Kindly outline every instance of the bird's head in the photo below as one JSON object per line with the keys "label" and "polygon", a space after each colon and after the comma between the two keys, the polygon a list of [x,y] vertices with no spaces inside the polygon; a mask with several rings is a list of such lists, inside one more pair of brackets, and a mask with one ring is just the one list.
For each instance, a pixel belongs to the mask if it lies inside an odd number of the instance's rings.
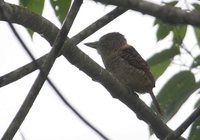
{"label": "bird's head", "polygon": [[113,33],[109,33],[103,36],[99,39],[99,41],[87,43],[85,43],[85,45],[90,47],[93,48],[97,49],[97,50],[100,55],[110,53],[114,51],[116,51],[122,47],[127,44],[126,40],[123,35],[117,32],[111,32]]}

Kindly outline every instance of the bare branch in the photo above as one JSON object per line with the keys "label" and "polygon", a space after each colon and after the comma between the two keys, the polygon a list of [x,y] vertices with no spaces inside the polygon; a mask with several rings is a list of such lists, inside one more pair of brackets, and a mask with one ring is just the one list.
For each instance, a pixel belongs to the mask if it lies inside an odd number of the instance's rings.
{"label": "bare branch", "polygon": [[94,1],[106,4],[110,4],[126,8],[141,12],[141,13],[150,15],[154,17],[158,18],[168,23],[175,24],[188,24],[196,26],[200,26],[200,13],[196,11],[189,12],[185,10],[181,10],[181,9],[170,6],[165,5],[163,6],[150,2],[143,0],[94,0]]}
{"label": "bare branch", "polygon": [[194,122],[199,116],[200,118],[200,107],[198,107],[184,122],[173,132],[168,135],[164,140],[176,140],[179,136],[180,138],[180,135]]}
{"label": "bare branch", "polygon": [[[4,75],[0,77],[0,87],[2,87],[11,83],[17,80],[18,80],[23,77],[38,69],[38,68],[35,64],[34,62],[31,62],[15,70]],[[47,54],[43,56],[38,59],[37,58],[37,62],[38,66],[39,64],[41,67],[44,62],[46,58]]]}

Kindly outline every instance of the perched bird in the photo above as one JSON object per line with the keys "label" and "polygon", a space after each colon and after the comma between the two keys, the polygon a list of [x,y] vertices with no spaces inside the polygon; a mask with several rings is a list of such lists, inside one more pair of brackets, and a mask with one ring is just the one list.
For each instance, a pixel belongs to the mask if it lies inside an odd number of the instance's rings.
{"label": "perched bird", "polygon": [[113,32],[105,35],[100,38],[99,41],[89,43],[85,43],[85,45],[96,49],[101,56],[102,59],[106,69],[107,70],[113,75],[132,92],[145,93],[150,93],[152,99],[155,106],[160,114],[161,114],[161,110],[159,105],[154,95],[152,90],[155,86],[155,81],[153,76],[147,63],[146,62],[135,49],[131,45],[127,44],[127,42],[123,35],[117,32]]}

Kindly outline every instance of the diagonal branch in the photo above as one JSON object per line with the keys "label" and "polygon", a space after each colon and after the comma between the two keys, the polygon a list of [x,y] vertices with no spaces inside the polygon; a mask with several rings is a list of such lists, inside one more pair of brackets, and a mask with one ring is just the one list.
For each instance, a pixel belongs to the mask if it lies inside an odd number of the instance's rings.
{"label": "diagonal branch", "polygon": [[[0,77],[0,87],[6,86],[7,85],[20,79],[20,78],[24,78],[23,77],[38,69],[37,64],[36,66],[34,62],[31,62],[21,67],[16,69],[17,70],[13,70],[13,71],[6,74]],[[42,65],[44,62],[47,56],[47,54],[43,56],[36,60],[36,61],[39,66],[43,66]]]}
{"label": "diagonal branch", "polygon": [[185,10],[182,10],[178,8],[170,6],[165,5],[163,6],[147,1],[143,0],[92,0],[98,2],[105,4],[109,4],[134,10],[140,12],[144,14],[147,14],[160,19],[168,23],[175,24],[188,24],[200,27],[200,13],[196,11],[193,11],[189,12]]}
{"label": "diagonal branch", "polygon": [[185,121],[173,132],[168,135],[164,140],[175,140],[190,126],[199,116],[200,118],[200,105]]}

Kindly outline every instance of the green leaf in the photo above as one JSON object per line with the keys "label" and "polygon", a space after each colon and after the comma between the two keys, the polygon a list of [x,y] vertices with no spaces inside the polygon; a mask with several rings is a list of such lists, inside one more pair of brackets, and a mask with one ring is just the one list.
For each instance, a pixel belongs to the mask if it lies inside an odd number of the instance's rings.
{"label": "green leaf", "polygon": [[157,53],[151,57],[151,58],[147,60],[147,62],[150,66],[151,71],[154,76],[155,79],[159,78],[159,76],[161,76],[167,68],[171,62],[171,59],[176,55],[180,53],[179,48],[174,45],[169,49],[166,49],[158,53]]}
{"label": "green leaf", "polygon": [[199,99],[194,106],[195,109],[200,106],[200,99]]}
{"label": "green leaf", "polygon": [[156,34],[157,40],[158,41],[159,41],[163,39],[167,36],[169,35],[170,31],[172,31],[172,26],[161,21],[157,19],[156,18],[154,25],[156,25],[157,23],[158,27]]}
{"label": "green leaf", "polygon": [[32,30],[28,29],[27,30],[28,32],[32,39],[34,32]]}
{"label": "green leaf", "polygon": [[200,55],[196,57],[193,62],[191,66],[193,68],[194,68],[200,65]]}
{"label": "green leaf", "polygon": [[200,136],[200,117],[198,118],[196,118],[198,119],[194,121],[192,125],[188,139],[189,140],[199,140]]}
{"label": "green leaf", "polygon": [[175,7],[174,6],[179,2],[176,0],[175,1],[167,2],[162,2],[167,5]]}
{"label": "green leaf", "polygon": [[176,44],[182,44],[182,42],[186,34],[187,30],[187,25],[179,25],[173,26],[163,22],[160,20],[156,19],[154,23],[154,25],[158,25],[158,28],[156,33],[157,41],[159,41],[163,39],[168,36],[171,31],[172,31],[173,35],[173,43]]}
{"label": "green leaf", "polygon": [[20,0],[20,5],[21,5],[28,8],[29,9],[34,12],[40,15],[41,15],[44,7],[44,0]]}
{"label": "green leaf", "polygon": [[[43,11],[44,5],[44,0],[20,0],[20,5],[21,5],[28,8],[29,9],[34,12],[38,14],[39,15],[41,15]],[[27,30],[28,32],[31,37],[32,37],[32,36],[34,32],[32,30],[28,29]]]}
{"label": "green leaf", "polygon": [[197,41],[199,46],[200,46],[200,28],[196,27],[194,27],[194,30],[196,38]]}
{"label": "green leaf", "polygon": [[179,45],[182,44],[182,43],[187,31],[187,26],[185,25],[177,25],[179,26],[174,26],[173,29],[173,42],[179,44]]}
{"label": "green leaf", "polygon": [[71,4],[71,0],[50,0],[52,6],[54,10],[56,15],[61,23],[64,21],[65,17],[66,16]]}
{"label": "green leaf", "polygon": [[157,79],[163,74],[170,64],[172,62],[170,60],[166,60],[166,61],[161,62],[163,63],[159,63],[156,65],[154,65],[150,67],[152,73],[155,79]]}
{"label": "green leaf", "polygon": [[192,6],[195,8],[193,9],[199,12],[200,10],[200,5],[197,3],[193,3]]}
{"label": "green leaf", "polygon": [[[160,91],[157,97],[157,99],[161,107],[163,114],[163,120],[164,122],[168,122],[176,113],[180,108],[182,105],[188,98],[199,86],[199,85],[195,83],[195,78],[193,74],[189,71],[183,71],[174,75],[164,86]],[[152,104],[151,106],[153,108],[154,108]]]}

